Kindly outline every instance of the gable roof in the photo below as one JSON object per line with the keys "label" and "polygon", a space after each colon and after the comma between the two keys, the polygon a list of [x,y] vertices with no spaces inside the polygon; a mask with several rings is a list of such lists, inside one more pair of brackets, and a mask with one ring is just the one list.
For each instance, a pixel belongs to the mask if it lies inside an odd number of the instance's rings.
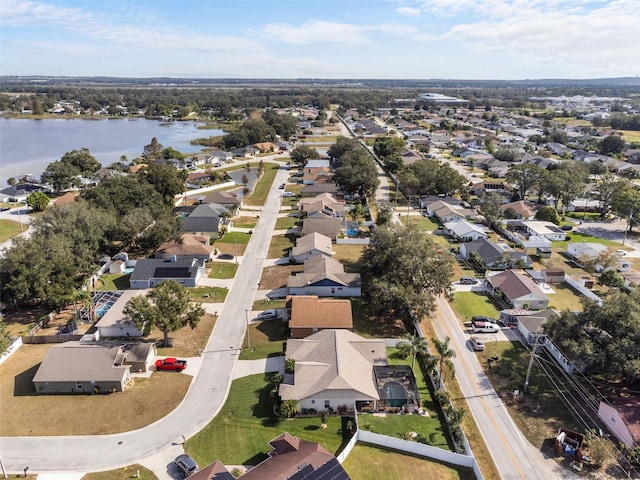
{"label": "gable roof", "polygon": [[307,259],[304,263],[304,272],[289,276],[287,287],[299,287],[310,286],[326,280],[334,284],[349,287],[357,287],[361,286],[361,277],[359,273],[344,273],[344,267],[338,260],[322,255],[318,255]]}
{"label": "gable roof", "polygon": [[364,398],[379,399],[373,371],[373,365],[387,365],[385,341],[374,339],[365,339],[345,329],[326,329],[302,339],[288,339],[286,357],[295,359],[294,384],[280,384],[280,395],[283,400],[290,399],[299,400],[329,390],[339,391],[350,390],[356,392]]}
{"label": "gable roof", "polygon": [[525,218],[533,217],[537,211],[541,209],[543,205],[536,204],[538,203],[522,200],[501,205],[500,208],[503,212],[507,209],[511,208],[518,214]]}
{"label": "gable roof", "polygon": [[509,300],[516,300],[527,295],[533,295],[539,298],[548,300],[548,296],[542,292],[542,291],[529,276],[519,274],[512,270],[506,270],[506,271],[490,276],[487,279],[493,288],[499,288]]}
{"label": "gable roof", "polygon": [[464,220],[459,220],[457,221],[449,222],[445,223],[444,227],[449,231],[453,233],[457,237],[463,237],[473,233],[479,234],[485,237],[489,236],[481,225],[472,224]]}
{"label": "gable roof", "polygon": [[67,192],[53,200],[53,204],[56,205],[61,205],[75,202],[80,193],[77,192]]}
{"label": "gable roof", "polygon": [[235,478],[229,471],[221,461],[217,460],[215,462],[207,466],[202,468],[196,473],[190,476],[190,480],[234,480]]}
{"label": "gable roof", "polygon": [[349,299],[338,299],[320,298],[314,295],[306,296],[295,296],[287,297],[287,308],[291,308],[291,313],[289,319],[289,328],[309,328],[313,327],[322,328],[345,328],[349,329],[353,328],[353,323],[351,303]]}
{"label": "gable roof", "polygon": [[333,254],[331,238],[316,232],[312,232],[297,239],[296,244],[291,251],[291,256],[294,257],[305,253],[315,249],[330,257]]}

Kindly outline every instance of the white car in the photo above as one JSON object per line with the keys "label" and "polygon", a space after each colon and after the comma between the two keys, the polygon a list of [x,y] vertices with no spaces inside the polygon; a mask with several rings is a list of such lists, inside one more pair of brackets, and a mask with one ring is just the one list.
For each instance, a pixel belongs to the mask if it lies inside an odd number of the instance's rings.
{"label": "white car", "polygon": [[620,250],[616,250],[615,253],[621,255],[621,256],[625,256],[627,253],[627,251],[626,250],[618,249]]}

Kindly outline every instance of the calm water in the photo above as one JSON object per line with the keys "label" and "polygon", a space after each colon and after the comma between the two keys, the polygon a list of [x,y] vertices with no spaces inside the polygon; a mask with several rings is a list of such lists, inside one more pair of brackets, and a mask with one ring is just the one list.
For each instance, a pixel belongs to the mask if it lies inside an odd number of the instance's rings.
{"label": "calm water", "polygon": [[67,152],[84,147],[88,148],[92,155],[105,167],[119,160],[123,154],[132,159],[141,155],[144,147],[155,136],[164,147],[171,147],[184,153],[199,153],[202,147],[190,145],[189,141],[198,137],[217,136],[225,133],[220,130],[198,130],[196,122],[162,122],[144,119],[83,120],[79,119],[44,119],[40,120],[26,119],[0,118],[0,188],[5,188],[7,178],[30,174],[39,175],[49,163],[58,160]]}

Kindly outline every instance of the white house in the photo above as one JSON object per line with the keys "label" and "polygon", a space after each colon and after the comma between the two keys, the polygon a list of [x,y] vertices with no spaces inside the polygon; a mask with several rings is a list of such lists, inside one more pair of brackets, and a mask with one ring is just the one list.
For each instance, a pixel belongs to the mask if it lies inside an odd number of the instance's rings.
{"label": "white house", "polygon": [[295,275],[290,276],[287,283],[288,289],[290,295],[316,295],[320,297],[342,297],[361,296],[361,277],[359,273],[345,273],[343,265],[338,261],[324,255],[317,255],[304,262],[304,271]]}
{"label": "white house", "polygon": [[[574,263],[583,268],[588,262],[594,262],[594,267],[597,272],[601,272],[605,268],[597,262],[599,256],[608,251],[608,247],[602,244],[585,242],[576,242],[567,245],[567,253]],[[624,258],[619,258],[616,263],[616,270],[620,272],[628,272],[633,267],[630,261]]]}
{"label": "white house", "polygon": [[322,255],[330,257],[333,255],[332,243],[331,238],[328,237],[319,233],[313,232],[297,239],[296,244],[291,250],[290,257],[300,263],[302,263],[308,259],[317,255]]}
{"label": "white house", "polygon": [[564,241],[566,238],[566,232],[551,222],[541,221],[537,221],[523,221],[522,224],[524,228],[530,236],[533,236],[546,239],[552,241]]}
{"label": "white house", "polygon": [[476,240],[482,238],[487,238],[488,234],[485,228],[477,224],[472,224],[464,220],[460,220],[458,221],[448,222],[444,224],[445,230],[447,234],[452,236],[460,241],[467,241]]}
{"label": "white house", "polygon": [[486,273],[487,283],[491,286],[493,294],[501,297],[508,301],[513,308],[539,310],[548,308],[549,302],[549,298],[533,281],[529,276],[519,274],[512,270],[507,270],[496,274],[492,274]]}

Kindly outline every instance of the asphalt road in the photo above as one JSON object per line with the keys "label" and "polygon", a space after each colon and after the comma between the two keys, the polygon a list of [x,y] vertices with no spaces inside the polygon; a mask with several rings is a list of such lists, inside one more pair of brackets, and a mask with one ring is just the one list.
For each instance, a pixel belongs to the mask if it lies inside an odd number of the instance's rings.
{"label": "asphalt road", "polygon": [[[165,450],[170,450],[169,459],[175,456],[175,445],[182,443],[182,435],[188,438],[201,430],[213,419],[226,401],[235,366],[247,326],[247,312],[250,312],[280,206],[279,185],[287,180],[288,172],[282,167],[276,175],[271,191],[241,262],[235,279],[202,357],[201,366],[183,402],[167,416],[151,425],[138,430],[112,435],[57,437],[0,437],[0,457],[7,472],[22,472],[25,466],[29,466],[29,471],[35,473],[42,471],[66,471],[85,472],[109,470],[137,463],[140,459],[154,455]],[[168,461],[166,470],[171,471],[172,467]]]}
{"label": "asphalt road", "polygon": [[[437,314],[434,320],[434,325],[439,338],[451,337],[451,347],[456,351],[456,356],[453,360],[455,366],[456,378],[472,414],[485,441],[502,479],[507,480],[525,479],[530,480],[551,480],[567,478],[552,459],[547,459],[523,437],[511,418],[506,408],[491,385],[468,342],[457,317],[446,300],[437,298]],[[487,339],[494,338],[487,335]]]}

